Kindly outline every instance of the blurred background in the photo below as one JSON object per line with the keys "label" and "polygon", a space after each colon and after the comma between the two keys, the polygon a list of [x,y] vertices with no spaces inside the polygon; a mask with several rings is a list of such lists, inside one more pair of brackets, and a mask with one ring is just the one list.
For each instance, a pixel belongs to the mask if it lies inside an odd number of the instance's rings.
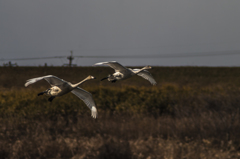
{"label": "blurred background", "polygon": [[0,1],[0,65],[11,63],[21,66],[41,66],[45,65],[54,66],[61,66],[69,63],[68,57],[73,53],[74,59],[71,63],[81,66],[90,66],[97,62],[114,60],[126,65],[135,65],[137,66],[149,64],[156,66],[239,66],[240,50],[240,22],[239,18],[240,12],[239,8],[240,2],[236,0],[228,1],[223,0],[201,1],[183,0],[179,1],[167,0],[151,0],[147,1],[141,0],[116,0],[112,1],[108,0],[82,1],[77,0],[67,1],[63,0],[53,1],[10,0],[8,1]]}

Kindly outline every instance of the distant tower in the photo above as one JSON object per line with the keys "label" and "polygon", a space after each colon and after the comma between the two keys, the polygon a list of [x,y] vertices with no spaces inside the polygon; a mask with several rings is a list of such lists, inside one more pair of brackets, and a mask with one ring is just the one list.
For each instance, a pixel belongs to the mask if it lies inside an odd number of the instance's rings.
{"label": "distant tower", "polygon": [[69,67],[72,67],[72,61],[74,58],[72,54],[73,54],[73,51],[70,51],[71,55],[66,58],[69,60]]}
{"label": "distant tower", "polygon": [[62,66],[68,66],[69,67],[76,66],[76,64],[72,64],[73,59],[74,59],[73,55],[73,51],[72,50],[70,51],[71,55],[66,58],[69,60],[69,64],[65,64]]}

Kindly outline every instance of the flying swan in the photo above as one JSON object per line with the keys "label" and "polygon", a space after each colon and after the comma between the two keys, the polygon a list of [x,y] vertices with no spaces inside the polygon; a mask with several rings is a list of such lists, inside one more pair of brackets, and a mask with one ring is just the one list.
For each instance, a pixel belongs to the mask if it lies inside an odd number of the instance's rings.
{"label": "flying swan", "polygon": [[73,84],[57,77],[52,75],[48,75],[46,76],[29,79],[25,84],[25,87],[28,87],[27,86],[43,79],[45,79],[51,86],[52,87],[38,94],[38,96],[42,95],[45,93],[51,96],[48,100],[51,102],[57,96],[61,96],[68,93],[69,92],[71,92],[79,98],[90,108],[92,117],[95,118],[97,117],[97,112],[96,105],[93,99],[92,94],[78,87],[80,85],[86,81],[88,80],[95,79],[95,77],[89,75],[89,76],[80,82],[75,84]]}
{"label": "flying swan", "polygon": [[101,80],[101,81],[107,79],[109,80],[107,81],[116,82],[117,80],[121,80],[129,78],[133,76],[133,75],[137,75],[142,77],[147,80],[153,85],[155,85],[157,84],[153,77],[149,71],[147,71],[147,69],[151,69],[151,66],[146,66],[141,69],[135,69],[127,68],[118,63],[119,62],[113,61],[109,61],[111,62],[102,62],[94,64],[95,66],[100,65],[107,65],[114,69],[115,71],[115,73],[108,75],[109,76],[102,79]]}

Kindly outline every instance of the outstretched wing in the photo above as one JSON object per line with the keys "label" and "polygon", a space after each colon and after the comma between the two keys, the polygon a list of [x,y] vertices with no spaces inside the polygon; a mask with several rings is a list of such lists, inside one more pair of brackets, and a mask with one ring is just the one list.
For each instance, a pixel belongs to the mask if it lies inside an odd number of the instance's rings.
{"label": "outstretched wing", "polygon": [[98,117],[97,116],[97,112],[96,105],[93,99],[92,94],[78,87],[74,89],[71,92],[81,99],[89,108],[91,111],[91,116],[94,118]]}
{"label": "outstretched wing", "polygon": [[[145,70],[142,71],[137,74],[137,75],[142,77],[147,80],[153,85],[156,85],[157,84],[155,80],[149,71]],[[133,71],[138,71],[141,69],[133,69]]]}
{"label": "outstretched wing", "polygon": [[46,75],[48,76],[45,76],[34,78],[27,80],[26,84],[25,82],[25,87],[27,87],[27,86],[36,82],[40,80],[45,79],[51,86],[62,85],[64,83],[65,83],[67,82],[55,76],[51,75]]}
{"label": "outstretched wing", "polygon": [[115,61],[112,61],[108,62],[100,62],[93,65],[107,65],[114,69],[116,71],[114,72],[119,72],[123,71],[128,70],[128,69],[117,62]]}

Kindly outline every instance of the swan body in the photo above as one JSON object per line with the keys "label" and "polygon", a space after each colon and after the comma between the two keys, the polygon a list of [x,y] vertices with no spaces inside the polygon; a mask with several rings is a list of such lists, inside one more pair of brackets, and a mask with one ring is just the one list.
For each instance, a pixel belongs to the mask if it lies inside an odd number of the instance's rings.
{"label": "swan body", "polygon": [[131,77],[135,75],[136,75],[140,76],[149,81],[152,85],[156,85],[157,84],[155,80],[149,71],[147,71],[147,69],[151,69],[151,66],[146,66],[141,69],[135,69],[127,68],[118,63],[119,62],[113,61],[109,61],[111,62],[101,62],[94,64],[96,66],[101,65],[105,65],[109,66],[115,70],[115,73],[108,75],[109,76],[104,78],[100,81],[107,79],[111,82],[116,82],[118,80],[123,80]]}
{"label": "swan body", "polygon": [[45,94],[44,93],[50,96],[52,96],[48,99],[50,102],[57,96],[61,96],[70,92],[71,92],[79,98],[90,108],[92,117],[95,118],[97,117],[97,112],[96,105],[92,97],[91,93],[88,92],[83,89],[79,88],[78,86],[88,80],[95,79],[95,77],[91,76],[89,76],[80,82],[75,84],[73,84],[57,77],[52,75],[46,75],[48,76],[44,76],[30,79],[25,83],[25,87],[29,86],[29,85],[41,80],[44,79],[51,85],[51,88],[50,88],[45,91],[38,94],[38,96],[41,95]]}

